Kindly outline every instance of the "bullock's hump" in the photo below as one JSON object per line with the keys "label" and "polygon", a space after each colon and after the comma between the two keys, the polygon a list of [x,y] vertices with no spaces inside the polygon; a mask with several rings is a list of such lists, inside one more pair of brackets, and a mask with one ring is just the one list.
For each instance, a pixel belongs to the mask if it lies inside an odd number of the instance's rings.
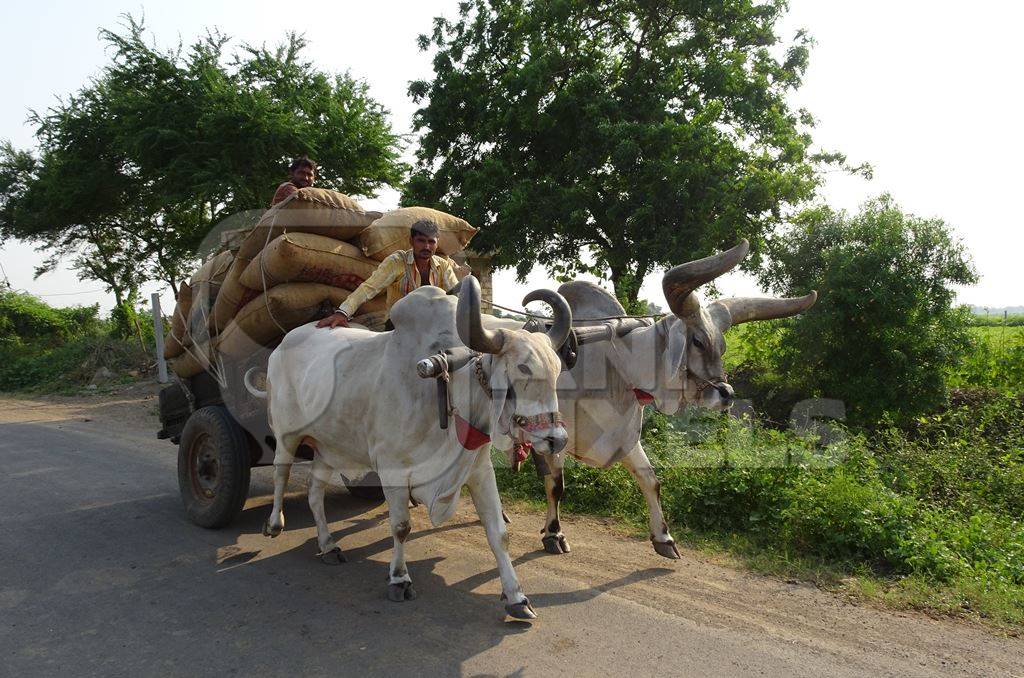
{"label": "bullock's hump", "polygon": [[450,325],[454,328],[454,316],[457,298],[434,286],[423,286],[414,290],[394,304],[390,311],[390,318],[397,329],[412,328],[418,331]]}
{"label": "bullock's hump", "polygon": [[562,295],[569,304],[572,311],[574,320],[584,320],[625,314],[625,310],[615,297],[606,290],[594,283],[586,281],[571,281],[561,285],[558,289],[558,293]]}

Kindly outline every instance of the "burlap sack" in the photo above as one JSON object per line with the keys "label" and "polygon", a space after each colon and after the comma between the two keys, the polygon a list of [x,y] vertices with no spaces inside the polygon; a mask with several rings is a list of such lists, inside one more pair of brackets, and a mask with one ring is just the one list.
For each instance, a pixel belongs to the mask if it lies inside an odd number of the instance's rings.
{"label": "burlap sack", "polygon": [[219,287],[224,280],[229,270],[234,257],[233,253],[229,250],[225,250],[207,260],[193,275],[190,281],[190,285],[194,288],[205,283]]}
{"label": "burlap sack", "polygon": [[169,365],[172,371],[181,378],[189,378],[209,368],[210,354],[210,342],[199,343],[185,348],[184,352],[170,361]]}
{"label": "burlap sack", "polygon": [[248,288],[263,290],[286,282],[317,282],[353,291],[376,270],[378,262],[365,258],[359,248],[341,241],[310,233],[287,233],[277,238],[259,253],[241,274],[240,282]]}
{"label": "burlap sack", "polygon": [[[207,341],[215,334],[214,330],[217,326],[212,320],[214,307],[220,295],[220,291],[230,273],[235,256],[229,251],[224,251],[209,259],[192,275],[191,283],[193,302],[188,324],[188,333],[192,343],[201,343]],[[237,303],[231,310],[237,308]]]}
{"label": "burlap sack", "polygon": [[219,335],[215,343],[218,351],[226,357],[237,358],[247,355],[257,348],[265,345],[294,328],[327,315],[349,295],[348,290],[317,283],[284,283],[271,288],[245,305]]}
{"label": "burlap sack", "polygon": [[240,308],[260,294],[258,291],[247,288],[240,281],[241,275],[251,261],[236,255],[222,283],[218,294],[212,305],[208,321],[208,331],[211,336],[216,336],[221,330],[227,326]]}
{"label": "burlap sack", "polygon": [[188,319],[192,303],[192,291],[188,282],[182,281],[179,287],[176,304],[170,322],[170,327],[164,341],[164,359],[174,358],[182,354],[185,346],[189,341],[186,331]]}
{"label": "burlap sack", "polygon": [[311,233],[344,241],[353,239],[382,214],[378,212],[366,211],[356,201],[341,193],[324,189],[306,188],[297,191],[266,212],[241,245],[237,256],[252,260],[263,247],[286,231],[290,233],[300,232]]}
{"label": "burlap sack", "polygon": [[365,256],[380,262],[395,251],[409,248],[410,226],[419,219],[428,219],[434,222],[439,230],[438,253],[450,256],[463,250],[478,230],[464,220],[437,210],[424,207],[408,207],[390,211],[371,223],[359,236],[360,244]]}

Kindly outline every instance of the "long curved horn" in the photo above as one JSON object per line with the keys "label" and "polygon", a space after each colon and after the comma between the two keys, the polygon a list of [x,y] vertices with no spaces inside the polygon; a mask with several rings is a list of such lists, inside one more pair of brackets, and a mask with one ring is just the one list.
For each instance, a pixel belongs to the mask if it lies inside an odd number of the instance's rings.
{"label": "long curved horn", "polygon": [[527,294],[524,298],[522,303],[524,307],[532,301],[542,301],[548,304],[553,312],[553,319],[551,327],[547,330],[547,336],[555,351],[559,350],[568,337],[572,326],[572,314],[568,302],[559,293],[546,289],[537,289]]}
{"label": "long curved horn", "polygon": [[500,332],[488,330],[482,326],[480,306],[480,299],[481,295],[478,281],[471,275],[462,280],[456,311],[456,326],[461,341],[472,350],[482,353],[498,354],[503,346],[504,338]]}
{"label": "long curved horn", "polygon": [[753,321],[767,320],[788,317],[802,313],[812,307],[816,301],[817,295],[816,291],[811,291],[808,295],[801,297],[776,299],[772,298],[752,298],[744,297],[720,299],[712,303],[709,307],[709,311],[722,332],[732,326]]}
{"label": "long curved horn", "polygon": [[676,266],[665,273],[662,283],[666,301],[674,314],[681,317],[689,315],[696,310],[690,295],[698,287],[716,278],[735,267],[746,255],[749,249],[749,240],[743,239],[740,244],[724,252]]}

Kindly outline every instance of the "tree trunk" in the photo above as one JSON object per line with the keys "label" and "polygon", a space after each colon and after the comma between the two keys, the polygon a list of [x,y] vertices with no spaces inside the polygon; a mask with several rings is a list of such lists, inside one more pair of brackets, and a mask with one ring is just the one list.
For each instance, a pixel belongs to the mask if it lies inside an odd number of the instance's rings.
{"label": "tree trunk", "polygon": [[610,266],[610,275],[616,297],[623,306],[628,314],[636,314],[639,304],[638,299],[639,291],[642,280],[637,281],[634,273],[630,271],[628,266]]}

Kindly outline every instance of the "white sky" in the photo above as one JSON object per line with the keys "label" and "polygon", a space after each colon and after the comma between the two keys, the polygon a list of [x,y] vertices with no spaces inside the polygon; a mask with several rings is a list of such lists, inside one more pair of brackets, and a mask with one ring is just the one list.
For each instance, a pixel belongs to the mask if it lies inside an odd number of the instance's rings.
{"label": "white sky", "polygon": [[[969,5],[938,0],[878,1],[792,0],[783,36],[805,27],[817,40],[805,84],[794,98],[820,121],[814,136],[820,147],[845,151],[853,162],[869,161],[876,171],[873,182],[834,174],[823,193],[832,206],[853,210],[866,199],[888,190],[907,212],[944,218],[966,243],[983,278],[978,285],[960,291],[959,301],[989,306],[1024,305],[1019,261],[1024,240],[1021,211],[1016,203],[1023,177],[1017,166],[1024,154],[1024,101],[1019,27],[1024,23],[1024,4],[999,0],[980,0]],[[44,110],[59,96],[77,90],[108,61],[96,30],[116,26],[120,13],[145,11],[147,25],[162,48],[182,40],[187,44],[209,27],[217,27],[238,41],[276,43],[289,28],[304,33],[311,44],[306,55],[327,71],[348,71],[369,83],[371,93],[390,110],[396,131],[408,133],[414,106],[405,93],[409,80],[431,77],[429,57],[417,51],[415,37],[430,30],[432,17],[457,13],[457,0],[299,3],[186,0],[159,3],[122,0],[99,0],[86,3],[42,0],[32,3],[5,4],[0,32],[0,135],[21,147],[33,146],[32,129],[24,123],[29,108]],[[99,303],[104,310],[114,303],[99,283],[79,280],[65,268],[33,280],[33,268],[43,259],[27,244],[10,242],[0,250],[0,262],[13,287],[38,294],[59,305]],[[515,307],[528,288],[553,285],[541,271],[535,271],[525,285],[516,285],[510,272],[499,273],[495,281],[496,302]],[[756,285],[745,276],[733,275],[719,283],[725,294],[757,294]],[[395,207],[399,196],[390,191],[363,202],[380,210]],[[658,275],[647,278],[641,295],[662,304]],[[172,295],[154,284],[142,292],[161,291],[165,311]]]}

